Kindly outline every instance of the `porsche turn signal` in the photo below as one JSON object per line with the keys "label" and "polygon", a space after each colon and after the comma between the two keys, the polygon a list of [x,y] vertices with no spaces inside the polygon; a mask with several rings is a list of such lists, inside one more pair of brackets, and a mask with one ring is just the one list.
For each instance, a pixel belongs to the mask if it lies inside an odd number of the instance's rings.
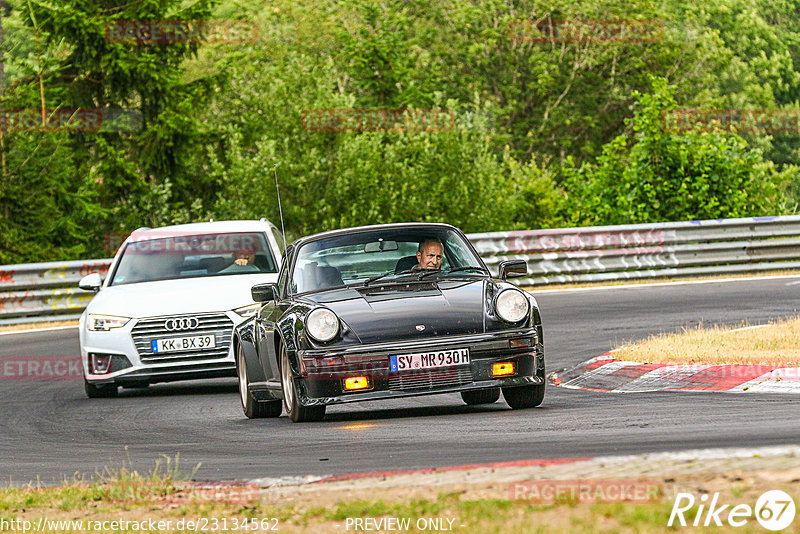
{"label": "porsche turn signal", "polygon": [[350,377],[345,379],[345,390],[351,391],[354,390],[369,389],[369,379],[365,376],[358,376],[356,377]]}
{"label": "porsche turn signal", "polygon": [[500,363],[494,363],[492,367],[492,372],[493,376],[503,376],[510,375],[514,374],[514,362],[502,362]]}

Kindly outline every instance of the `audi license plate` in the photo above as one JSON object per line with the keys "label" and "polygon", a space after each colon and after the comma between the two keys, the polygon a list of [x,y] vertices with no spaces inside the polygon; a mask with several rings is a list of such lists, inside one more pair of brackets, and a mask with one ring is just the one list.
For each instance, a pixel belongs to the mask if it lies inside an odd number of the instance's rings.
{"label": "audi license plate", "polygon": [[161,339],[151,340],[151,348],[153,353],[157,353],[198,349],[215,348],[215,335],[203,335],[201,336],[183,337],[179,338]]}
{"label": "audi license plate", "polygon": [[465,365],[470,363],[469,349],[460,349],[446,350],[390,356],[390,365],[391,371],[404,371],[420,369]]}

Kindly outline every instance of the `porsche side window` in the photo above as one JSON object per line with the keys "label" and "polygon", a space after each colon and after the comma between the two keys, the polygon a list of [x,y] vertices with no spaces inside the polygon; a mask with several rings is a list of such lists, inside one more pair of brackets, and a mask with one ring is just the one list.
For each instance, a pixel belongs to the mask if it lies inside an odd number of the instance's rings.
{"label": "porsche side window", "polygon": [[275,240],[278,247],[282,254],[285,254],[284,245],[284,240],[283,236],[278,228],[274,226],[271,226],[270,229],[272,236]]}
{"label": "porsche side window", "polygon": [[291,288],[287,288],[287,283],[289,268],[293,258],[292,258],[294,251],[294,247],[290,245],[286,249],[284,253],[277,281],[278,289],[281,298],[285,298],[289,294],[296,292],[296,287],[292,286]]}
{"label": "porsche side window", "polygon": [[475,261],[468,252],[468,251],[455,237],[451,235],[446,240],[444,244],[445,252],[442,268],[447,270],[451,267],[448,263],[452,262],[452,268],[474,265]]}

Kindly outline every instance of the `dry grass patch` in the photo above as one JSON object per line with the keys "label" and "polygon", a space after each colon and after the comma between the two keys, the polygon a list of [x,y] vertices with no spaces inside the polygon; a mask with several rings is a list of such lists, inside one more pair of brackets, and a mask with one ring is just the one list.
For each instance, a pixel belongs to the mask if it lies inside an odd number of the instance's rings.
{"label": "dry grass patch", "polygon": [[693,329],[684,329],[681,333],[655,335],[641,342],[626,344],[618,348],[613,354],[616,359],[643,363],[719,365],[723,364],[764,365],[794,367],[800,366],[800,316],[787,320],[761,325],[743,325],[739,327],[717,327],[705,328],[702,324]]}

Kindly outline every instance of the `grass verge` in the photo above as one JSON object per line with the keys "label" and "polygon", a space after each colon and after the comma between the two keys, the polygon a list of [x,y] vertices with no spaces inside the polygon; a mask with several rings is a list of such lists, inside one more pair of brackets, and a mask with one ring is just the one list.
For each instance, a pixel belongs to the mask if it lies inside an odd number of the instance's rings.
{"label": "grass verge", "polygon": [[[201,493],[202,485],[176,481],[170,477],[139,477],[126,473],[119,477],[93,483],[75,483],[53,488],[0,488],[0,531],[19,532],[35,530],[42,520],[48,532],[166,532],[211,531],[318,533],[371,531],[525,533],[568,532],[580,534],[602,531],[630,533],[639,532],[675,532],[667,524],[678,492],[689,492],[697,496],[718,494],[719,503],[755,505],[760,495],[769,490],[781,489],[797,500],[799,467],[787,470],[734,471],[723,473],[648,476],[649,483],[655,482],[662,488],[656,498],[644,503],[617,499],[585,501],[572,495],[535,499],[529,493],[510,495],[508,482],[461,483],[461,488],[413,487],[401,492],[362,486],[359,491],[342,491],[340,486],[325,488],[326,484],[306,485],[277,491],[264,489],[240,499],[230,498],[235,494],[223,485],[216,485],[217,494]],[[739,532],[764,532],[757,521],[752,518]],[[693,522],[701,510],[696,506],[685,513],[686,522]],[[726,531],[712,524],[709,528],[691,528],[693,532]],[[595,479],[595,484],[618,484],[629,482],[616,477],[611,482]],[[575,481],[540,480],[536,482],[557,486]],[[232,485],[241,490],[245,485]]]}
{"label": "grass verge", "polygon": [[800,316],[763,325],[753,325],[743,324],[738,327],[721,327],[715,326],[707,328],[702,325],[676,333],[666,333],[652,336],[641,342],[625,344],[617,348],[613,355],[616,359],[635,362],[685,365],[695,364],[702,365],[737,364],[742,365],[769,365],[791,367],[800,367]]}

